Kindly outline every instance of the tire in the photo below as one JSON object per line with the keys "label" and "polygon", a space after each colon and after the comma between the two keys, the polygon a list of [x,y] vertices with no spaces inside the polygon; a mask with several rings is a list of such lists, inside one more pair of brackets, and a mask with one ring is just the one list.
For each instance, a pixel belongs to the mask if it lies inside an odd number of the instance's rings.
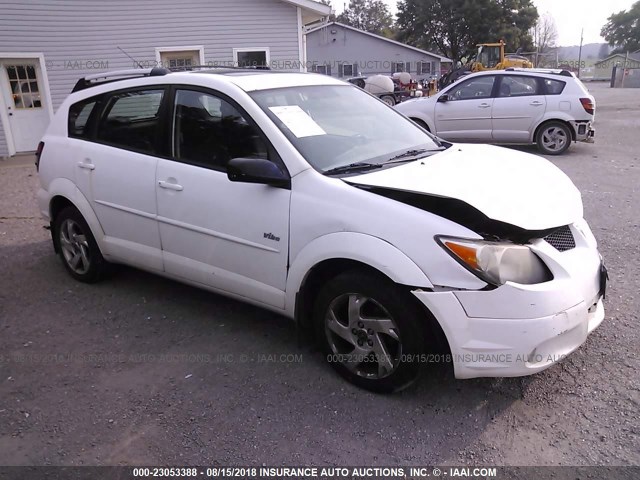
{"label": "tire", "polygon": [[396,105],[396,100],[394,96],[392,95],[384,95],[379,98],[383,101],[383,102],[392,107]]}
{"label": "tire", "polygon": [[551,155],[559,155],[565,152],[571,144],[572,140],[572,135],[571,131],[567,125],[561,122],[549,122],[542,125],[539,129],[536,136],[536,141],[538,149],[544,154]]}
{"label": "tire", "polygon": [[416,118],[411,118],[411,120],[419,126],[424,129],[428,132],[430,132],[430,129],[427,124],[423,120]]}
{"label": "tire", "polygon": [[388,279],[359,270],[353,270],[336,276],[321,289],[314,304],[314,324],[316,337],[327,360],[338,373],[353,384],[368,390],[381,393],[388,393],[401,390],[409,386],[418,378],[421,357],[426,349],[425,323],[427,319],[410,294]]}
{"label": "tire", "polygon": [[94,283],[101,280],[107,268],[107,263],[104,259],[89,227],[82,215],[75,207],[70,206],[65,208],[55,217],[53,228],[54,241],[61,259],[67,271],[74,279],[86,283]]}

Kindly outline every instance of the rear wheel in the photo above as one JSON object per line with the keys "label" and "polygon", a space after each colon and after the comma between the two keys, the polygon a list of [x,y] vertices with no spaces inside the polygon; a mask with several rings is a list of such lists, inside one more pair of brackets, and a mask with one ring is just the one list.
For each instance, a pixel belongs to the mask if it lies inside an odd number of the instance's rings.
{"label": "rear wheel", "polygon": [[360,271],[351,271],[342,274],[329,281],[321,290],[315,302],[314,317],[317,338],[332,367],[342,376],[359,387],[378,392],[389,392],[401,390],[415,381],[418,376],[421,357],[425,350],[424,316],[409,293],[383,277]]}
{"label": "rear wheel", "polygon": [[71,276],[77,280],[87,283],[94,283],[101,279],[106,269],[107,263],[104,259],[86,221],[75,207],[70,206],[63,209],[56,217],[54,223],[54,237],[60,256],[65,267]]}
{"label": "rear wheel", "polygon": [[549,155],[558,155],[564,153],[570,146],[572,139],[571,131],[568,126],[560,122],[550,122],[545,124],[539,129],[536,140],[539,150],[543,153]]}

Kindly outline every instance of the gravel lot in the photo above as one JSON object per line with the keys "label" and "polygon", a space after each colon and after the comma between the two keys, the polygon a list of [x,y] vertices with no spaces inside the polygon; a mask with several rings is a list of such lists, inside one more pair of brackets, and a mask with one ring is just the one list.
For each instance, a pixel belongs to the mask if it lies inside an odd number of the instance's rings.
{"label": "gravel lot", "polygon": [[73,282],[56,258],[34,202],[37,179],[31,158],[17,158],[0,162],[0,465],[115,465],[303,464],[388,465],[450,464],[547,465],[640,465],[640,404],[639,359],[640,261],[638,208],[640,204],[640,90],[611,90],[604,84],[589,85],[598,101],[596,145],[578,144],[553,162],[566,172],[583,192],[586,213],[611,273],[606,320],[580,349],[560,364],[534,376],[521,379],[454,380],[450,366],[433,366],[416,386],[397,395],[383,396],[362,391],[342,381],[310,346],[299,346],[294,325],[285,319],[250,306],[125,267],[107,281],[91,286]]}

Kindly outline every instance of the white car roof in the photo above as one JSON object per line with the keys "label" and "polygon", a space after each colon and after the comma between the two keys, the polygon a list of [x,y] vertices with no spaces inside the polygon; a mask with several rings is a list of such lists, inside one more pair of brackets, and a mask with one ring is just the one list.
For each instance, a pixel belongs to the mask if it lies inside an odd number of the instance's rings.
{"label": "white car roof", "polygon": [[246,92],[279,88],[290,87],[324,85],[344,85],[345,82],[325,75],[297,72],[250,69],[211,68],[200,70],[173,72],[163,69],[143,69],[123,70],[99,73],[80,79],[73,91],[91,91],[101,93],[122,87],[127,88],[139,84],[144,85],[150,82],[171,84],[184,82],[204,86],[209,85],[214,77],[218,82],[222,80],[238,87]]}

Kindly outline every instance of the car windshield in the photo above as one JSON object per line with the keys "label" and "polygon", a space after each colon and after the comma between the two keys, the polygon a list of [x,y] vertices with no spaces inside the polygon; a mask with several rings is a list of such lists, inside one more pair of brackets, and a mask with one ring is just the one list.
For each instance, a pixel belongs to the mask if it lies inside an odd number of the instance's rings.
{"label": "car windshield", "polygon": [[252,92],[251,96],[288,138],[295,147],[316,170],[326,172],[348,166],[364,167],[372,165],[376,167],[410,151],[421,152],[440,149],[437,140],[395,111],[355,86],[345,85],[321,85],[273,89]]}

